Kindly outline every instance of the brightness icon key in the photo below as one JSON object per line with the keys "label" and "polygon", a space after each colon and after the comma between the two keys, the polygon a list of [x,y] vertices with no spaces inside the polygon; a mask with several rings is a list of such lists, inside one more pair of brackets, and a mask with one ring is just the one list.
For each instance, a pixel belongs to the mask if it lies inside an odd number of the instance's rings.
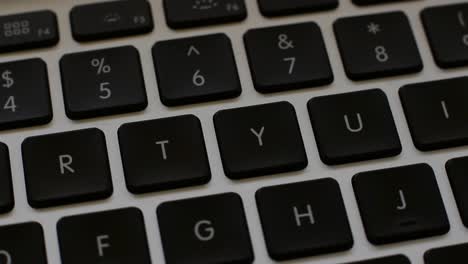
{"label": "brightness icon key", "polygon": [[146,1],[113,1],[109,2],[82,5],[74,7],[70,14],[70,19],[72,27],[73,38],[78,41],[89,41],[119,37],[141,34],[151,32],[154,27],[150,4]]}
{"label": "brightness icon key", "polygon": [[244,20],[247,16],[247,13],[245,4],[245,0],[163,0],[167,23],[172,28],[176,29],[202,26],[240,21]]}

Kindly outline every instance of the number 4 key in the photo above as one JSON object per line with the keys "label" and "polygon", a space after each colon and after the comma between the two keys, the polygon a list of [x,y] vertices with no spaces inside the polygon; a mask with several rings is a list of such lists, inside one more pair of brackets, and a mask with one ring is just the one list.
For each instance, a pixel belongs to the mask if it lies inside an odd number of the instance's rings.
{"label": "number 4 key", "polygon": [[394,12],[363,16],[343,18],[335,21],[334,28],[339,48],[346,72],[349,78],[353,80],[362,80],[392,76],[419,72],[423,69],[423,65],[409,21],[406,15],[402,12]]}
{"label": "number 4 key", "polygon": [[40,59],[31,59],[27,60],[4,63],[0,64],[0,130],[10,129],[45,124],[52,120],[52,110],[50,97],[48,77],[46,64]]}

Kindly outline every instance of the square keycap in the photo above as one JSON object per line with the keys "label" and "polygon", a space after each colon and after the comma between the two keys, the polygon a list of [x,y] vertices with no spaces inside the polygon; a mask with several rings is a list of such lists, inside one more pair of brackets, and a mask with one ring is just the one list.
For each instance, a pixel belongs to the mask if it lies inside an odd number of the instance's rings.
{"label": "square keycap", "polygon": [[347,250],[353,246],[353,239],[342,197],[338,183],[331,178],[262,188],[256,192],[256,199],[265,238],[270,256],[276,260],[283,260]]}
{"label": "square keycap", "polygon": [[154,44],[152,51],[160,98],[163,104],[167,106],[175,106],[238,97],[241,93],[241,86],[230,39],[224,34],[215,34],[211,35],[163,41]]}
{"label": "square keycap", "polygon": [[211,174],[201,124],[198,118],[192,115],[180,116],[125,124],[118,129],[119,139],[127,187],[134,194],[206,183],[211,179]]}
{"label": "square keycap", "polygon": [[320,156],[323,162],[329,165],[334,165],[346,163],[380,158],[398,155],[402,149],[400,141],[388,100],[384,92],[378,89],[368,90],[341,94],[318,97],[311,99],[308,104],[309,113],[316,141]]}
{"label": "square keycap", "polygon": [[60,61],[65,108],[67,116],[71,119],[81,119],[139,111],[145,109],[147,105],[146,91],[143,76],[138,50],[131,46],[121,47],[82,52],[64,55]]}
{"label": "square keycap", "polygon": [[244,36],[244,40],[254,83],[256,90],[263,93],[318,86],[330,84],[334,79],[327,52],[320,29],[316,23],[308,22],[308,23],[256,29],[249,30]]}
{"label": "square keycap", "polygon": [[166,264],[215,264],[220,263],[251,264],[255,260],[245,214],[241,197],[233,192],[166,202],[162,203],[157,209],[157,215]]}
{"label": "square keycap", "polygon": [[0,66],[0,130],[18,128],[37,125],[48,124],[52,119],[53,115],[50,97],[48,76],[47,67],[44,61],[40,59],[30,59],[20,61],[1,63]]}
{"label": "square keycap", "polygon": [[434,58],[438,66],[442,68],[448,68],[468,65],[468,4],[464,3],[461,4],[438,6],[426,8],[421,14],[422,21],[431,47]]}
{"label": "square keycap", "polygon": [[419,72],[423,69],[423,65],[419,51],[407,16],[402,12],[393,12],[389,13],[384,13],[344,18],[338,19],[334,24],[334,29],[339,48],[346,73],[351,80],[362,80],[392,76]]}
{"label": "square keycap", "polygon": [[35,208],[41,208],[107,198],[113,193],[106,143],[104,133],[97,128],[86,129],[59,133],[26,138],[22,144],[22,153],[28,203]]}
{"label": "square keycap", "polygon": [[308,162],[294,107],[289,102],[279,102],[267,104],[219,111],[214,115],[214,123],[225,174],[232,179],[238,179],[299,170],[303,169],[307,166]]}
{"label": "square keycap", "polygon": [[356,174],[352,180],[354,190],[367,237],[370,242],[376,245],[398,242],[445,234],[449,231],[450,226],[437,182],[432,168],[426,164],[415,164],[360,173]]}

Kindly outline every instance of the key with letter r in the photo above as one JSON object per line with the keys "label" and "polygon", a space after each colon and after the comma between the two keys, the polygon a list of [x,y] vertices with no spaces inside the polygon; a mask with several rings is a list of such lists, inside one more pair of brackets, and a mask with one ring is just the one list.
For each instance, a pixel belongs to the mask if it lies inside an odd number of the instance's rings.
{"label": "key with letter r", "polygon": [[31,206],[38,208],[108,198],[113,193],[107,150],[104,133],[98,129],[85,129],[73,131],[26,138],[22,145],[23,163],[28,201]]}

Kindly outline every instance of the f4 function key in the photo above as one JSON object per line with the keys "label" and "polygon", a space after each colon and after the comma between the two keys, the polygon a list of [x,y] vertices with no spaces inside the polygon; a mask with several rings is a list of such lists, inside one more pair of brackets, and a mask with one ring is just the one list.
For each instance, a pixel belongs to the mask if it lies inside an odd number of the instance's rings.
{"label": "f4 function key", "polygon": [[59,36],[56,15],[50,11],[37,11],[39,12],[34,12],[11,15],[3,16],[0,17],[0,53],[33,48],[50,46],[55,45],[59,40]]}

